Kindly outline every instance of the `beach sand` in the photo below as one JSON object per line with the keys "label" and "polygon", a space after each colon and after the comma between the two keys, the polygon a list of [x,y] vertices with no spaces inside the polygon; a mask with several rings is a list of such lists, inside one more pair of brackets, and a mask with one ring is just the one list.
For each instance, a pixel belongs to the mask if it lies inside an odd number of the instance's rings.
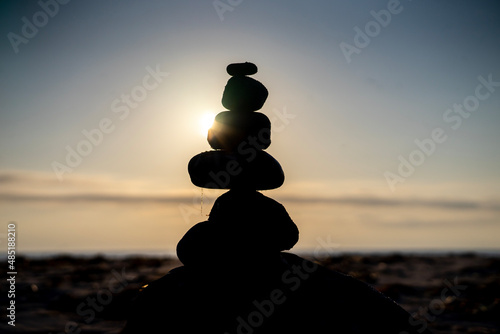
{"label": "beach sand", "polygon": [[[142,286],[165,275],[169,270],[182,264],[175,258],[143,257],[107,258],[102,256],[80,257],[62,255],[45,259],[18,257],[16,261],[17,269],[15,299],[16,312],[15,327],[8,325],[6,305],[10,302],[8,295],[9,286],[6,280],[2,281],[0,298],[2,306],[0,333],[119,333],[124,325],[127,312],[136,293]],[[393,299],[416,318],[414,325],[417,329],[428,327],[435,333],[500,333],[500,258],[471,254],[456,255],[340,255],[318,259],[302,255],[327,267],[353,276],[371,285]]]}

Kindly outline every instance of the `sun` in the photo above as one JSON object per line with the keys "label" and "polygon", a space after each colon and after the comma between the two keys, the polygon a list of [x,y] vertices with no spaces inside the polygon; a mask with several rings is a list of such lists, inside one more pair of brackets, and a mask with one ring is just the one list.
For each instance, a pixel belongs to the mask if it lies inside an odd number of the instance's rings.
{"label": "sun", "polygon": [[206,136],[207,136],[208,131],[212,126],[216,115],[214,112],[210,111],[205,111],[201,116],[199,119],[200,133],[201,135]]}

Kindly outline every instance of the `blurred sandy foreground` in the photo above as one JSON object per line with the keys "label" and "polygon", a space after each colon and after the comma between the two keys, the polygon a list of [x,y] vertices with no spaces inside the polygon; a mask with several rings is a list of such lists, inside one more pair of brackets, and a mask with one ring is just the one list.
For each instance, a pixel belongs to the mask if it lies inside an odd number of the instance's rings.
{"label": "blurred sandy foreground", "polygon": [[[0,298],[2,306],[0,333],[117,333],[123,328],[128,307],[140,287],[164,275],[171,269],[180,265],[177,259],[161,257],[125,257],[119,258],[58,256],[46,259],[17,257],[16,298],[16,312],[15,327],[8,325],[7,311],[9,286],[6,280],[2,281]],[[370,284],[392,298],[417,318],[416,329],[428,327],[436,333],[500,333],[500,257],[470,254],[452,255],[354,255],[350,254],[318,259],[312,259],[332,269],[349,274]]]}

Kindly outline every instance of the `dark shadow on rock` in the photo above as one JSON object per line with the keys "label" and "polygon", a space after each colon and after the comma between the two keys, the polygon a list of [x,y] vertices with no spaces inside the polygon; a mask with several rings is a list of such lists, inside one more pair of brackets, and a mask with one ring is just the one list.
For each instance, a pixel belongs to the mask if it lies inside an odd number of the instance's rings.
{"label": "dark shadow on rock", "polygon": [[212,259],[222,259],[226,266],[247,265],[252,262],[262,263],[277,257],[280,251],[289,250],[295,245],[299,237],[299,230],[288,214],[284,207],[278,202],[255,191],[246,191],[230,190],[216,200],[210,213],[208,221],[199,223],[191,228],[177,244],[177,255],[183,264],[210,268]]}
{"label": "dark shadow on rock", "polygon": [[289,253],[280,253],[280,257],[261,265],[246,266],[242,264],[239,268],[215,267],[211,270],[200,270],[186,266],[176,268],[160,279],[152,283],[141,292],[130,315],[124,334],[165,332],[170,333],[360,333],[431,333],[418,327],[412,327],[409,314],[393,301],[366,284],[349,276],[325,268],[315,263]]}

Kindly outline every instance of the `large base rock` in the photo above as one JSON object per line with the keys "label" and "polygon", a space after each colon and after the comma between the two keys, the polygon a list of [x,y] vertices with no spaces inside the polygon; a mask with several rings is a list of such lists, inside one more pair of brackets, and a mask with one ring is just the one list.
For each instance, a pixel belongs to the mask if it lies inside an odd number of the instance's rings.
{"label": "large base rock", "polygon": [[411,326],[416,322],[410,315],[394,302],[366,284],[349,276],[330,270],[292,254],[283,253],[272,262],[266,262],[261,265],[243,263],[224,263],[223,259],[213,259],[213,265],[210,271],[191,269],[187,266],[174,269],[162,278],[150,284],[140,293],[123,334],[150,333],[175,333],[244,334],[285,333],[289,334],[326,333],[359,334],[373,333],[396,334],[432,334],[419,326]]}

